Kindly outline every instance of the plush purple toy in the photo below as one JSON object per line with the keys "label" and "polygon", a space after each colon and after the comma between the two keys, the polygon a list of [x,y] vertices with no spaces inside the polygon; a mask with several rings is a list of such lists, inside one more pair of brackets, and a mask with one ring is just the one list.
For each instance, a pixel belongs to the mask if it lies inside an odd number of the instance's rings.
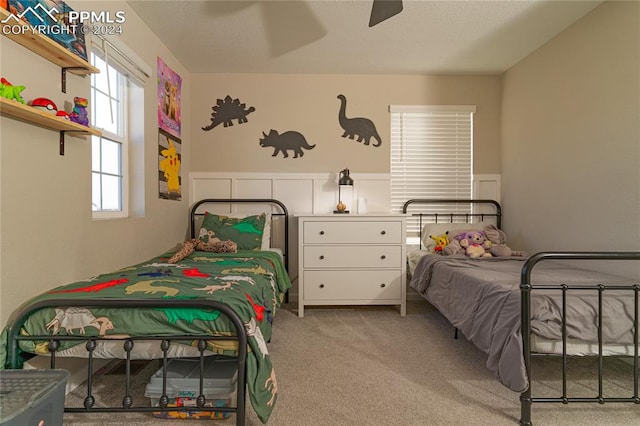
{"label": "plush purple toy", "polygon": [[86,108],[88,105],[88,99],[79,97],[74,97],[74,107],[70,116],[70,120],[77,123],[85,126],[89,126],[89,122],[88,113]]}
{"label": "plush purple toy", "polygon": [[461,247],[465,249],[465,254],[471,258],[488,257],[492,257],[491,253],[488,251],[491,247],[491,242],[487,240],[483,231],[474,231],[461,234],[458,237]]}

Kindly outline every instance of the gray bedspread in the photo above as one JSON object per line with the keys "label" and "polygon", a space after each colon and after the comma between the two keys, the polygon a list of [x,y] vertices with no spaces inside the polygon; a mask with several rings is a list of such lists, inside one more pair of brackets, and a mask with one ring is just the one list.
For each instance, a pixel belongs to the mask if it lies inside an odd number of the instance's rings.
{"label": "gray bedspread", "polygon": [[[520,314],[521,310],[520,272],[526,258],[497,258],[471,259],[461,255],[450,256],[425,255],[419,262],[409,284],[440,311],[470,341],[488,355],[487,366],[495,375],[499,381],[513,391],[522,392],[529,386],[523,358]],[[634,301],[632,291],[604,291],[603,304],[603,343],[614,343],[633,344],[633,327]],[[631,285],[632,280],[569,266],[550,261],[538,263],[532,271],[531,281],[533,286],[542,284],[593,285],[601,283]],[[567,304],[567,329],[568,337],[597,343],[597,292],[589,290],[571,291]],[[560,292],[537,290],[532,292],[531,315],[533,332],[547,339],[561,340],[561,313],[562,309]]]}

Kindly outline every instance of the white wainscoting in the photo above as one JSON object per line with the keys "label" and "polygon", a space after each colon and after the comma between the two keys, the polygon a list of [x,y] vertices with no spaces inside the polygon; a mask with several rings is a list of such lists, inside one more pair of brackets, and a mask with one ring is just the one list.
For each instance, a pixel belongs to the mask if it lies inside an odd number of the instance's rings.
{"label": "white wainscoting", "polygon": [[[292,214],[301,213],[331,213],[336,206],[338,196],[337,173],[222,173],[194,172],[189,174],[189,195],[190,205],[201,198],[274,198],[283,202]],[[351,173],[354,183],[354,200],[361,198],[367,198],[368,212],[389,213],[390,174]],[[357,213],[357,202],[348,208]]]}
{"label": "white wainscoting", "polygon": [[[298,243],[296,214],[315,214],[332,213],[338,201],[338,173],[235,173],[191,172],[189,176],[189,205],[203,198],[270,198],[279,200],[286,205],[291,216],[289,227],[290,232],[289,251],[289,266],[293,287],[290,292],[290,301],[297,301],[297,270],[298,256],[297,251]],[[347,206],[353,213],[358,213],[358,200],[366,199],[367,213],[390,213],[390,175],[385,173],[355,173],[350,174],[354,181],[354,206]],[[495,174],[475,175],[473,181],[473,198],[492,199],[500,201],[501,182],[500,175]],[[418,300],[422,298],[409,288],[407,300]],[[236,206],[230,213],[250,211]]]}

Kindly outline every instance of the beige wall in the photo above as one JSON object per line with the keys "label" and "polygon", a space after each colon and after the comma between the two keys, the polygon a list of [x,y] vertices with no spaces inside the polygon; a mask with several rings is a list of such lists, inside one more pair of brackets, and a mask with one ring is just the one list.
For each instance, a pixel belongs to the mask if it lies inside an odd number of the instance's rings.
{"label": "beige wall", "polygon": [[[131,171],[140,175],[142,167],[145,212],[143,217],[115,220],[93,221],[91,213],[91,156],[90,139],[67,137],[65,156],[58,155],[58,133],[9,118],[0,117],[1,198],[0,326],[4,326],[12,310],[30,297],[59,285],[116,269],[148,258],[174,246],[185,237],[187,226],[187,192],[181,202],[158,200],[156,92],[155,73],[157,56],[162,57],[169,66],[183,76],[183,91],[190,92],[189,77],[185,70],[147,27],[143,25],[125,2],[68,2],[78,10],[125,10],[126,20],[122,38],[154,71],[146,86],[144,105],[145,136],[143,141],[145,154],[141,166]],[[37,97],[49,97],[60,106],[78,96],[89,97],[89,77],[68,76],[67,94],[60,92],[60,68],[30,52],[2,35],[0,39],[1,74],[13,83],[28,86],[22,94],[26,101]],[[183,137],[188,141],[190,133],[190,104],[183,102]],[[187,159],[190,154],[190,144],[185,144],[183,154]],[[188,161],[184,161],[183,178],[189,174]]]}
{"label": "beige wall", "polygon": [[505,227],[515,245],[522,245],[531,251],[550,250],[639,250],[640,243],[640,2],[610,2],[605,3],[512,68],[504,75],[502,133],[502,180]]}
{"label": "beige wall", "polygon": [[[191,106],[193,130],[192,137],[193,149],[192,170],[200,172],[332,172],[348,167],[355,172],[389,173],[390,164],[389,105],[396,104],[402,105],[441,104],[447,105],[470,104],[477,105],[474,126],[474,172],[478,174],[500,174],[500,124],[501,76],[428,76],[406,75],[289,75],[267,74],[192,74]],[[338,122],[339,102],[337,94],[344,94],[347,100],[346,117],[366,117],[373,121],[384,143],[378,148],[341,137],[343,131]],[[281,133],[291,130],[302,132],[309,144],[317,146],[300,158],[272,157],[273,149],[260,147],[259,142],[263,132],[268,133],[272,128]],[[221,124],[208,132],[201,129],[211,123],[212,108],[218,99],[228,95],[238,99],[248,107],[253,106],[256,110],[247,116],[248,122],[240,125],[234,119],[234,126],[225,128]]]}

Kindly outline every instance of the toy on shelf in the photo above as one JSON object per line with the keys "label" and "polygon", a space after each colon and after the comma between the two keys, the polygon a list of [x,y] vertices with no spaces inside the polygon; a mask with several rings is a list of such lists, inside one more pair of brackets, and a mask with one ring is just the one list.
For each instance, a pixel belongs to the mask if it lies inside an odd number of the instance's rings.
{"label": "toy on shelf", "polygon": [[0,96],[10,100],[15,100],[25,105],[25,100],[21,97],[21,92],[27,87],[23,86],[14,86],[4,78],[0,78]]}
{"label": "toy on shelf", "polygon": [[28,104],[33,107],[46,112],[50,113],[54,115],[57,113],[58,109],[56,104],[51,100],[47,98],[36,98],[31,101]]}
{"label": "toy on shelf", "polygon": [[70,114],[70,120],[77,123],[85,126],[89,126],[89,122],[88,113],[86,108],[88,105],[88,101],[86,98],[78,97],[74,97],[74,106],[73,110]]}
{"label": "toy on shelf", "polygon": [[56,104],[51,100],[47,98],[37,98],[27,103],[32,107],[54,115],[63,119],[70,120],[70,114],[63,110],[59,110]]}

